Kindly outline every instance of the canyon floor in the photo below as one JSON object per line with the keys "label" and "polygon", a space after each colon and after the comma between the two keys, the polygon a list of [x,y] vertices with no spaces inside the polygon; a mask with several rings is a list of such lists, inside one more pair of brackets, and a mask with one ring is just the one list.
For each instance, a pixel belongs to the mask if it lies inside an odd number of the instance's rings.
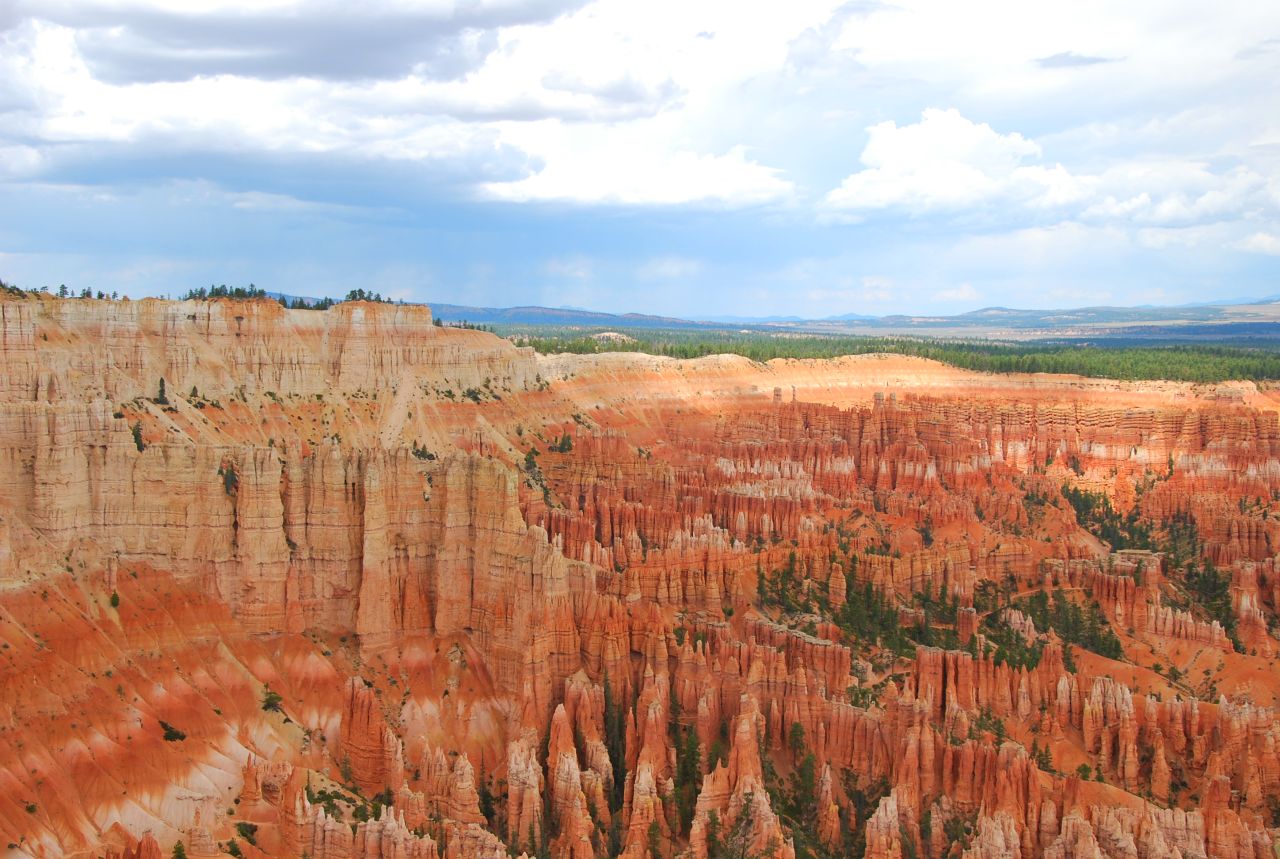
{"label": "canyon floor", "polygon": [[1244,382],[1207,385],[972,373],[921,359],[873,355],[822,361],[540,355],[485,332],[436,326],[427,307],[345,302],[325,311],[287,310],[272,301],[62,300],[0,297],[0,842],[12,856],[496,859],[511,856],[745,859],[827,857],[1023,859],[1271,859],[1280,821],[1280,640],[1280,392]]}

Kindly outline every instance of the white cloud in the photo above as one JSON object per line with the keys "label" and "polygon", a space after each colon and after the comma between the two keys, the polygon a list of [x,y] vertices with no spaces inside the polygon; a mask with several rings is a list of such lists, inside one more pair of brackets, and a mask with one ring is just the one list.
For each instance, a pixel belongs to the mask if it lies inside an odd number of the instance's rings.
{"label": "white cloud", "polygon": [[[234,34],[271,15],[306,17],[310,37],[351,23],[326,4],[273,0],[271,4],[207,0],[181,7],[149,1],[76,4],[52,0],[18,9],[27,18],[7,33],[0,63],[0,102],[9,91],[31,110],[9,117],[9,134],[24,141],[5,161],[25,174],[47,167],[46,146],[108,142],[199,147],[234,152],[331,153],[408,162],[443,160],[479,174],[467,177],[488,199],[635,205],[705,203],[733,206],[805,198],[792,173],[807,168],[804,133],[854,123],[868,109],[915,114],[925,93],[939,94],[962,109],[927,109],[916,124],[871,124],[860,169],[827,195],[826,206],[853,218],[892,208],[920,215],[999,205],[1033,213],[1087,204],[1089,219],[1137,218],[1149,224],[1185,223],[1239,212],[1269,169],[1222,170],[1211,186],[1127,189],[1106,164],[1068,170],[1069,151],[1045,160],[1042,142],[1011,126],[1009,117],[1025,114],[1080,114],[1112,99],[1178,105],[1153,122],[1146,146],[1224,134],[1237,141],[1272,140],[1277,132],[1258,90],[1225,84],[1262,80],[1278,55],[1258,48],[1259,35],[1280,26],[1280,12],[1266,4],[1224,1],[1207,27],[1201,6],[1190,2],[1142,2],[1122,17],[1100,0],[1065,8],[1031,9],[1010,0],[991,0],[974,9],[936,0],[908,0],[856,8],[837,0],[766,4],[745,16],[734,2],[593,0],[556,16],[544,2],[376,3],[369,16],[414,16],[446,23],[475,15],[489,26],[468,50],[477,51],[454,76],[429,73],[440,58],[426,57],[403,73],[334,75],[341,63],[290,74],[255,78],[248,47],[201,34],[194,44],[164,40],[165,25],[189,36],[199,16],[212,16]],[[95,76],[94,50],[110,43],[124,66],[213,64],[214,72],[124,85]],[[788,136],[767,132],[800,102],[815,124]],[[867,74],[875,98],[841,88],[841,74],[853,64]],[[512,179],[509,160],[496,169],[493,154],[502,145],[524,156],[529,174]],[[1213,81],[1223,89],[1187,109],[1182,103]],[[1193,136],[1169,124],[1198,115]],[[1268,205],[1280,206],[1280,185],[1274,186]],[[778,143],[769,150],[751,143],[768,138]],[[1079,118],[1055,123],[1062,133]]]}
{"label": "white cloud", "polygon": [[[728,1],[692,9],[672,1],[642,10],[619,0],[600,0],[552,21],[499,28],[494,49],[473,72],[452,81],[413,74],[387,79],[320,80],[297,75],[271,79],[225,74],[117,85],[97,79],[82,53],[74,27],[28,19],[9,36],[0,74],[40,104],[26,131],[36,138],[63,143],[168,141],[240,151],[347,152],[369,157],[408,161],[492,152],[497,135],[543,167],[524,180],[481,183],[486,196],[511,201],[560,200],[633,204],[711,201],[729,205],[759,203],[788,195],[792,186],[776,169],[756,162],[739,143],[695,140],[688,128],[707,104],[715,104],[744,77],[782,64],[789,37],[829,14],[835,0],[808,0],[791,9],[741,17]],[[681,109],[649,127],[610,125],[652,117],[681,96]],[[537,125],[559,125],[557,145]],[[218,4],[198,12],[226,14],[235,10]],[[302,4],[288,3],[284,10],[302,14]],[[713,28],[715,39],[698,37]]]}
{"label": "white cloud", "polygon": [[592,277],[594,268],[591,260],[581,256],[575,256],[570,258],[549,260],[544,267],[545,272],[554,277],[567,278],[575,280],[588,280]]}
{"label": "white cloud", "polygon": [[636,275],[638,279],[647,281],[658,280],[677,280],[687,278],[698,274],[702,269],[702,263],[697,260],[673,256],[651,258],[637,270]]}
{"label": "white cloud", "polygon": [[0,176],[15,178],[35,174],[44,160],[39,150],[33,147],[25,145],[15,145],[13,146],[0,146]]}
{"label": "white cloud", "polygon": [[[474,67],[453,78],[415,68],[378,77],[359,74],[333,77],[334,62],[314,73],[275,74],[263,59],[261,77],[245,47],[196,32],[199,43],[184,47],[181,39],[200,15],[220,16],[209,33],[238,32],[252,26],[260,6],[210,1],[176,16],[147,3],[85,7],[54,3],[9,30],[0,60],[0,78],[34,104],[33,112],[10,123],[10,131],[49,144],[146,143],[169,152],[185,147],[242,153],[329,153],[405,162],[464,158],[482,174],[471,178],[484,197],[508,201],[568,201],[585,203],[750,205],[787,198],[794,188],[781,169],[762,160],[714,120],[734,102],[744,81],[783,69],[791,39],[829,19],[841,0],[808,0],[762,8],[745,17],[731,0],[692,4],[663,0],[640,7],[625,0],[595,0],[560,16],[538,12],[546,3],[436,4],[429,9],[396,2],[377,7],[372,15],[417,15],[442,21],[469,15],[531,22],[495,25]],[[329,8],[288,0],[268,14],[307,16],[309,38],[346,20]],[[127,84],[101,77],[86,51],[106,46],[115,65],[157,73]],[[533,171],[522,179],[509,179],[510,169],[495,170],[494,151],[501,145],[523,155]],[[164,76],[187,68],[213,69],[193,75]]]}
{"label": "white cloud", "polygon": [[919,123],[901,126],[890,120],[868,128],[869,139],[859,159],[865,168],[849,176],[825,197],[828,204],[838,209],[864,210],[902,207],[914,212],[971,207],[1000,198],[1011,198],[1034,205],[1059,205],[1079,200],[1087,194],[1087,183],[1070,175],[1062,166],[1023,165],[1023,161],[1040,159],[1041,147],[1016,132],[1001,134],[985,123],[974,123],[954,109],[925,109]]}
{"label": "white cloud", "polygon": [[862,296],[867,301],[878,303],[884,303],[890,301],[893,296],[894,283],[890,278],[882,276],[865,276],[861,278]]}
{"label": "white cloud", "polygon": [[[1280,30],[1280,4],[1221,0],[1210,14],[1195,0],[1134,0],[1121,10],[1102,0],[1055,6],[1004,0],[895,0],[883,3],[810,0],[743,6],[733,0],[383,0],[351,13],[328,0],[18,0],[0,14],[0,177],[8,190],[75,186],[117,214],[144,188],[211,189],[203,205],[257,226],[297,218],[357,221],[365,211],[413,222],[454,206],[459,197],[514,203],[626,206],[643,209],[572,236],[580,215],[550,204],[502,215],[535,231],[563,215],[566,230],[533,259],[553,291],[587,304],[610,295],[600,273],[634,273],[651,302],[668,290],[674,308],[699,272],[734,268],[781,314],[792,300],[821,307],[899,309],[977,283],[989,303],[1046,295],[1116,278],[1115,298],[1132,295],[1160,260],[1177,258],[1167,281],[1224,282],[1240,251],[1275,255],[1280,235],[1280,89],[1280,51],[1267,39]],[[457,273],[480,256],[494,267],[456,278],[500,304],[515,254],[500,236],[445,247]],[[12,208],[14,245],[50,240],[78,250],[86,236],[61,220],[38,222]],[[701,247],[695,234],[664,242],[682,206],[756,211],[691,215],[685,224],[714,236]],[[810,230],[814,219],[862,222],[866,230]],[[411,37],[386,36],[388,21],[426,21]],[[296,18],[286,45],[263,20]],[[449,227],[475,237],[474,217]],[[135,205],[134,221],[164,217]],[[691,299],[710,305],[711,285]],[[631,239],[645,240],[638,262]]]}
{"label": "white cloud", "polygon": [[1121,219],[1147,224],[1174,226],[1243,217],[1251,211],[1270,206],[1266,179],[1251,169],[1240,166],[1217,173],[1206,163],[1199,161],[1135,160],[1103,171],[1094,181],[1101,197],[1082,212],[1082,218],[1103,221]]}
{"label": "white cloud", "polygon": [[1132,243],[1128,234],[1118,227],[1106,227],[1066,221],[1050,225],[1025,228],[1002,233],[962,237],[948,252],[948,262],[965,268],[984,267],[1021,271],[1038,271],[1070,268],[1072,263],[1085,258],[1104,263],[1114,255],[1132,248]]}
{"label": "white cloud", "polygon": [[965,282],[955,287],[940,290],[933,294],[935,300],[948,302],[970,302],[977,301],[980,296],[977,290],[969,283]]}
{"label": "white cloud", "polygon": [[[70,144],[139,143],[163,141],[169,145],[210,148],[228,152],[351,152],[393,159],[427,159],[492,148],[494,135],[481,127],[439,116],[393,112],[379,114],[387,97],[376,84],[361,82],[331,84],[308,79],[258,80],[249,77],[219,76],[121,86],[95,79],[79,51],[73,28],[38,22],[26,22],[10,38],[11,50],[0,57],[0,75],[14,79],[40,106],[39,112],[26,117],[21,131],[54,147]],[[350,107],[357,100],[366,103],[361,111]]]}
{"label": "white cloud", "polygon": [[[860,160],[864,166],[827,195],[826,204],[840,216],[849,212],[856,220],[871,210],[895,208],[913,216],[962,213],[986,207],[997,209],[1006,219],[1075,218],[1095,224],[1124,224],[1147,229],[1140,237],[1142,245],[1154,248],[1156,242],[1186,244],[1195,233],[1186,229],[1251,218],[1258,212],[1277,211],[1274,186],[1259,172],[1241,164],[1217,171],[1206,161],[1163,158],[1132,159],[1096,173],[1074,174],[1059,163],[1050,167],[1028,162],[1042,157],[1041,146],[1016,132],[999,133],[986,124],[971,121],[955,110],[927,109],[920,122],[900,127],[889,121],[872,126]],[[1185,229],[1181,234],[1152,232],[1152,227]]]}
{"label": "white cloud", "polygon": [[1256,232],[1237,242],[1234,246],[1241,250],[1273,255],[1280,255],[1280,235],[1266,232]]}
{"label": "white cloud", "polygon": [[1204,225],[1169,227],[1145,227],[1137,230],[1135,235],[1138,244],[1143,247],[1158,250],[1177,248],[1193,248],[1211,246],[1221,246],[1229,241],[1229,226],[1221,224],[1206,224]]}
{"label": "white cloud", "polygon": [[[1220,0],[1208,16],[1204,5],[1193,0],[1133,0],[1121,10],[1106,0],[1084,0],[1068,4],[1025,3],[1009,0],[956,3],[945,0],[896,0],[875,5],[867,15],[847,23],[835,47],[851,52],[862,65],[880,77],[930,90],[940,86],[968,101],[1010,105],[1029,112],[1045,106],[1057,114],[1125,105],[1151,105],[1164,99],[1208,92],[1249,71],[1239,55],[1280,27],[1280,6],[1248,0]],[[1045,68],[1038,60],[1058,56],[1109,58],[1113,62]],[[1255,57],[1248,62],[1273,64],[1273,58]]]}
{"label": "white cloud", "polygon": [[545,152],[546,166],[529,177],[515,181],[484,183],[482,192],[494,199],[518,202],[549,201],[635,205],[662,205],[696,203],[751,205],[779,200],[791,194],[792,183],[778,175],[779,171],[750,160],[742,147],[735,147],[721,155],[706,155],[687,150],[664,152],[652,150],[641,141],[631,142],[624,133],[607,135],[615,140],[612,148],[579,147],[577,141],[566,140],[563,149]]}
{"label": "white cloud", "polygon": [[[856,278],[850,276],[836,277],[832,282],[806,290],[804,294],[810,305],[825,308],[816,311],[820,316],[860,311],[872,315],[869,310],[887,305],[898,297],[898,289],[890,278],[875,275]],[[816,269],[818,261],[810,261],[810,266]],[[807,276],[812,277],[818,274],[812,270]]]}

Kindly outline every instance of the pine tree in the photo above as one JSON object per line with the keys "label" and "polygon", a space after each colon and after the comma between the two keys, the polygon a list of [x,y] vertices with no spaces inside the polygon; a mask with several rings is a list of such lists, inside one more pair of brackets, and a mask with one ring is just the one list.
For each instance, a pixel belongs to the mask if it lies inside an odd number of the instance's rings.
{"label": "pine tree", "polygon": [[622,807],[624,795],[626,770],[625,745],[625,714],[622,707],[616,699],[608,674],[604,678],[604,711],[606,742],[606,747],[612,764],[614,781],[612,794],[610,798],[610,810],[616,814]]}

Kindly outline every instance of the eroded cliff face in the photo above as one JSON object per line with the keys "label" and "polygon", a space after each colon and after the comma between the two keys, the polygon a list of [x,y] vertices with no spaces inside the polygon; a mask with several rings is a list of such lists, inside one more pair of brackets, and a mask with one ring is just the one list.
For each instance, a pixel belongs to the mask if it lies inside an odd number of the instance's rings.
{"label": "eroded cliff face", "polygon": [[[433,326],[427,308],[350,303],[325,311],[288,311],[271,302],[112,302],[0,299],[0,838],[16,856],[168,856],[180,840],[187,856],[432,857],[811,857],[1269,857],[1280,785],[1275,623],[1280,599],[1280,427],[1274,395],[1245,384],[1208,387],[972,374],[925,361],[887,356],[758,364],[730,356],[683,362],[637,355],[537,356],[489,334]],[[1156,550],[1112,551],[1115,529]]]}

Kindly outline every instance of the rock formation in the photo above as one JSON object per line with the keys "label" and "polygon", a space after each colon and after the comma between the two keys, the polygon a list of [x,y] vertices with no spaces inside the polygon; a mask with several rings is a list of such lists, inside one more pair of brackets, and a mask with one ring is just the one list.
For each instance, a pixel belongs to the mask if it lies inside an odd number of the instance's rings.
{"label": "rock formation", "polygon": [[[172,856],[309,856],[313,859],[496,859],[513,854],[646,859],[844,854],[884,857],[1268,857],[1280,780],[1276,621],[1280,600],[1280,399],[1270,389],[978,374],[900,355],[759,363],[725,355],[688,362],[633,354],[541,356],[484,332],[434,326],[427,308],[348,302],[326,311],[286,310],[271,301],[127,302],[0,297],[0,840],[14,856]],[[1108,545],[1079,503],[1100,497],[1141,548]]]}

